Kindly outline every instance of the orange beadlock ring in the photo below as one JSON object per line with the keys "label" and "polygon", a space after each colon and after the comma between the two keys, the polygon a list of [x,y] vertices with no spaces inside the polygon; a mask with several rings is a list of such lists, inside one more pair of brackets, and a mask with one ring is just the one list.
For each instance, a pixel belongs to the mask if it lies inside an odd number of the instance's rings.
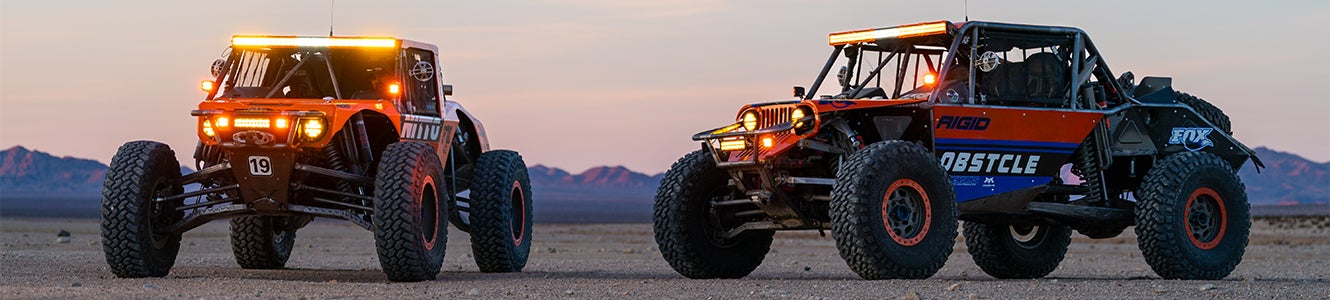
{"label": "orange beadlock ring", "polygon": [[[1187,199],[1184,209],[1184,216],[1183,220],[1187,236],[1193,245],[1203,250],[1210,250],[1215,248],[1222,241],[1227,225],[1227,217],[1226,208],[1223,200],[1216,191],[1208,187],[1201,187],[1194,191]],[[1198,240],[1192,233],[1192,229],[1189,221],[1190,211],[1191,207],[1198,197],[1203,195],[1209,196],[1216,202],[1219,209],[1220,221],[1218,234],[1212,240],[1205,242]]]}
{"label": "orange beadlock ring", "polygon": [[[423,224],[426,226],[433,226],[434,230],[434,236],[426,236],[426,232],[422,229],[421,236],[424,245],[427,250],[431,250],[436,246],[439,227],[439,218],[436,216],[433,224]],[[427,175],[424,181],[426,184],[422,186],[422,196],[426,194],[423,190],[431,187],[434,180],[432,177]],[[422,202],[419,205],[422,210],[424,209],[424,199],[422,198],[418,201]],[[437,210],[438,204],[437,194],[435,198],[436,203],[435,206]]]}
{"label": "orange beadlock ring", "polygon": [[[927,234],[931,223],[931,205],[927,194],[919,183],[909,178],[904,178],[896,181],[891,184],[884,195],[881,204],[881,215],[883,224],[890,237],[897,243],[904,246],[913,246],[919,244]],[[893,231],[888,218],[888,204],[890,197],[897,189],[903,187],[908,187],[914,190],[922,198],[924,215],[925,217],[921,225],[922,227],[918,233],[913,237],[907,239],[899,236]]]}
{"label": "orange beadlock ring", "polygon": [[520,208],[519,214],[521,218],[513,221],[519,221],[516,223],[510,224],[512,233],[513,243],[516,246],[521,246],[526,233],[525,230],[525,191],[521,189],[521,181],[514,181],[512,189],[517,193],[517,197],[521,198],[522,205],[519,206]]}

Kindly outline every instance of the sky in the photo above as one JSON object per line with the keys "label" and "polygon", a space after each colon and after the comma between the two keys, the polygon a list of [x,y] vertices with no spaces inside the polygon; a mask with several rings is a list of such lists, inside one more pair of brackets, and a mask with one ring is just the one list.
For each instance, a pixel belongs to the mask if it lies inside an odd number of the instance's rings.
{"label": "sky", "polygon": [[[621,0],[374,1],[330,1],[227,1],[221,4],[190,1],[6,1],[0,2],[0,148],[21,145],[58,155],[91,158],[107,164],[121,143],[142,138],[168,143],[187,166],[196,141],[194,117],[188,116],[205,94],[197,88],[234,34],[327,35],[330,18],[337,35],[393,36],[437,44],[445,82],[455,85],[454,98],[482,120],[493,148],[518,150],[529,165],[542,164],[577,172],[599,165],[622,165],[645,174],[663,172],[683,154],[700,148],[690,135],[732,122],[739,107],[745,103],[790,99],[790,86],[809,86],[832,49],[826,43],[827,33],[944,19],[962,21],[966,14],[965,1]],[[1132,71],[1137,76],[1171,76],[1175,89],[1197,95],[1219,106],[1232,118],[1234,134],[1242,143],[1295,153],[1319,162],[1330,161],[1330,12],[1330,1],[1078,1],[974,1],[968,4],[969,19],[1078,27],[1087,31],[1114,72]]]}

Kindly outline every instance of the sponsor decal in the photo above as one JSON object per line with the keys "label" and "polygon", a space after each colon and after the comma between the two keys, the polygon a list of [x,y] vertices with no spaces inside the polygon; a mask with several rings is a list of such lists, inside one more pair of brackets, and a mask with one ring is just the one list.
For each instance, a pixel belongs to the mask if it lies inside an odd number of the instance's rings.
{"label": "sponsor decal", "polygon": [[1201,127],[1174,127],[1171,132],[1167,145],[1180,145],[1189,151],[1195,152],[1210,146],[1214,146],[1213,142],[1207,137],[1213,130],[1213,128]]}
{"label": "sponsor decal", "polygon": [[434,78],[434,69],[433,65],[426,61],[417,61],[412,67],[409,71],[409,75],[415,79],[422,82],[426,82]]}
{"label": "sponsor decal", "polygon": [[952,180],[958,202],[964,202],[1032,187],[1049,183],[1053,177],[1049,176],[1027,175],[1006,175],[990,176],[982,175],[978,176],[958,175],[952,175]]}
{"label": "sponsor decal", "polygon": [[945,152],[940,157],[941,165],[946,171],[954,172],[996,174],[1034,174],[1039,167],[1040,155],[1000,153]]}
{"label": "sponsor decal", "polygon": [[986,130],[989,126],[991,122],[991,119],[986,117],[970,116],[951,116],[943,115],[938,120],[936,124],[936,128],[943,129],[970,130]]}
{"label": "sponsor decal", "polygon": [[275,139],[274,135],[265,132],[249,130],[235,133],[232,135],[232,139],[237,142],[244,144],[262,145],[266,145],[274,141]]}
{"label": "sponsor decal", "polygon": [[818,103],[820,105],[830,105],[835,108],[845,108],[853,105],[856,103],[853,101],[848,101],[826,100],[819,100]]}

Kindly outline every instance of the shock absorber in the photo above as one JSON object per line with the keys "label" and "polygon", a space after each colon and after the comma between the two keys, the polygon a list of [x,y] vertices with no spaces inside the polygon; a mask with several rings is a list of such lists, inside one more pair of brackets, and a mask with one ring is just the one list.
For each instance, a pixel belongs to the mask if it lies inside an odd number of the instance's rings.
{"label": "shock absorber", "polygon": [[[344,172],[349,172],[348,166],[345,158],[341,153],[335,143],[328,143],[322,150],[328,168]],[[339,191],[351,193],[355,193],[354,186],[346,180],[336,180],[336,186]],[[343,198],[343,201],[352,200]]]}
{"label": "shock absorber", "polygon": [[1082,178],[1089,190],[1084,199],[1088,203],[1103,206],[1108,206],[1109,197],[1104,181],[1104,167],[1108,164],[1106,156],[1106,153],[1102,152],[1103,146],[1101,143],[1101,135],[1104,131],[1102,124],[1096,127],[1090,135],[1077,151],[1073,164],[1072,173]]}
{"label": "shock absorber", "polygon": [[[350,121],[354,128],[353,132],[355,136],[357,146],[357,150],[362,161],[367,162],[374,161],[373,154],[371,149],[365,122],[362,114],[355,114]],[[368,164],[363,168],[368,169]]]}

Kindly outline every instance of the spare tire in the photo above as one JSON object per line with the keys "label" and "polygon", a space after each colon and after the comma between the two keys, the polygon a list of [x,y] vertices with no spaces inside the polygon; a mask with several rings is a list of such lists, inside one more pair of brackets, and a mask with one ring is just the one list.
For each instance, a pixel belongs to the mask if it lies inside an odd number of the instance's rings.
{"label": "spare tire", "polygon": [[1178,92],[1177,101],[1191,107],[1205,119],[1227,134],[1232,135],[1231,124],[1229,118],[1222,110],[1217,107],[1198,97],[1182,92]]}

